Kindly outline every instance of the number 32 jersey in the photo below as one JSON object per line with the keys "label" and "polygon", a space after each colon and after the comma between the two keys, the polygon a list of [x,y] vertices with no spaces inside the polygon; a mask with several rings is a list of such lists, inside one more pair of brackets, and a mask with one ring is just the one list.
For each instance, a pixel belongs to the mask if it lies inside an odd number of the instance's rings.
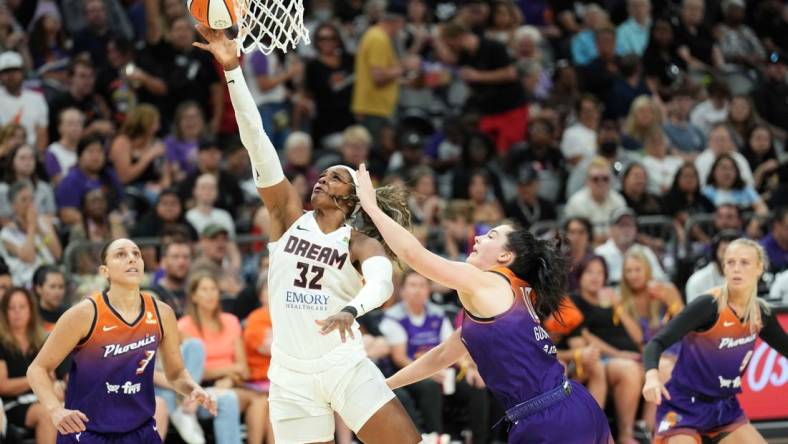
{"label": "number 32 jersey", "polygon": [[155,406],[153,378],[156,352],[163,336],[158,309],[152,295],[141,293],[142,307],[139,316],[131,323],[126,322],[110,304],[106,293],[97,293],[88,299],[94,304],[95,319],[88,336],[72,351],[72,362],[66,394],[65,407],[83,412],[90,420],[86,424],[87,430],[98,433],[125,433],[137,429],[153,417]]}
{"label": "number 32 jersey", "polygon": [[355,322],[353,327],[354,339],[347,338],[347,342],[343,345],[337,330],[325,335],[320,335],[320,328],[315,321],[324,319],[337,313],[356,296],[363,286],[362,277],[351,262],[349,246],[352,228],[347,224],[330,233],[322,233],[311,211],[306,213],[292,224],[279,240],[269,243],[270,261],[268,280],[269,301],[273,332],[272,354],[275,361],[278,353],[283,353],[300,360],[313,360],[321,358],[334,351],[341,351],[360,358],[365,356],[361,334]]}

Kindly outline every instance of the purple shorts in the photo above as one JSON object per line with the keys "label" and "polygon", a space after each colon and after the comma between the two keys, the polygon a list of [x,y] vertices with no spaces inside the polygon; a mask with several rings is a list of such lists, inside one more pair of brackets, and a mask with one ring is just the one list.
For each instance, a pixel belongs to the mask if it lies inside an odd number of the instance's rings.
{"label": "purple shorts", "polygon": [[657,442],[674,435],[688,435],[693,437],[699,442],[703,436],[713,439],[718,439],[731,432],[748,421],[735,396],[727,398],[711,399],[695,395],[669,382],[667,388],[671,396],[671,400],[663,399],[657,410],[656,420],[657,430],[656,434]]}
{"label": "purple shorts", "polygon": [[123,433],[101,433],[86,431],[79,434],[70,434],[66,435],[58,434],[56,444],[161,444],[162,440],[156,428],[155,421],[152,419],[143,425],[134,430]]}
{"label": "purple shorts", "polygon": [[613,444],[607,417],[594,399],[582,385],[574,381],[570,381],[572,392],[568,398],[543,410],[538,411],[519,421],[510,428],[508,442],[512,444],[546,444],[551,443],[574,444]]}

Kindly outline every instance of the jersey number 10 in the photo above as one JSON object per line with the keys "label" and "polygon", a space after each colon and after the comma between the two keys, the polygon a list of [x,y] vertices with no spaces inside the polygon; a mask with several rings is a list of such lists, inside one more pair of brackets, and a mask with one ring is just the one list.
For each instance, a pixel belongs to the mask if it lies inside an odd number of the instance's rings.
{"label": "jersey number 10", "polygon": [[[296,266],[300,273],[299,277],[294,280],[293,285],[297,287],[318,290],[322,289],[321,281],[324,274],[324,268],[319,266],[314,265],[310,266],[310,265],[299,261]],[[311,273],[311,279],[307,277]]]}

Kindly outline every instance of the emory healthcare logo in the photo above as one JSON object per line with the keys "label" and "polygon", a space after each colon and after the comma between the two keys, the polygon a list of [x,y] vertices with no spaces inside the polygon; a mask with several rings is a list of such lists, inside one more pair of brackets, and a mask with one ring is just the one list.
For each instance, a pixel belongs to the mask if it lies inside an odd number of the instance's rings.
{"label": "emory healthcare logo", "polygon": [[289,309],[315,311],[328,311],[328,305],[329,295],[308,293],[297,291],[287,290],[285,297],[285,306]]}

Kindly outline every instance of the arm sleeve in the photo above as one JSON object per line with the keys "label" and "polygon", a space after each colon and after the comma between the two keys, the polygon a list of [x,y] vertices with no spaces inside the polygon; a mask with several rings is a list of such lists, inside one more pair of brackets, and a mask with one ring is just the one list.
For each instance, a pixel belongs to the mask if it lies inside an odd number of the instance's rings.
{"label": "arm sleeve", "polygon": [[692,331],[708,329],[714,325],[718,317],[717,303],[712,295],[702,295],[688,305],[659,332],[646,346],[644,350],[644,362],[646,371],[658,368],[659,358],[663,351]]}
{"label": "arm sleeve", "polygon": [[763,327],[760,333],[759,337],[783,356],[788,356],[788,336],[773,313],[764,313],[762,308]]}
{"label": "arm sleeve", "polygon": [[354,299],[347,304],[353,307],[357,310],[357,316],[361,316],[366,313],[380,306],[388,300],[393,291],[392,277],[393,273],[393,268],[391,262],[388,258],[381,256],[374,256],[367,259],[361,264],[362,272],[364,278],[365,284]]}
{"label": "arm sleeve", "polygon": [[275,149],[263,128],[261,117],[246,84],[241,68],[239,67],[225,73],[229,92],[238,125],[241,140],[248,152],[251,162],[255,183],[258,188],[266,188],[277,184],[285,179],[280,160]]}

